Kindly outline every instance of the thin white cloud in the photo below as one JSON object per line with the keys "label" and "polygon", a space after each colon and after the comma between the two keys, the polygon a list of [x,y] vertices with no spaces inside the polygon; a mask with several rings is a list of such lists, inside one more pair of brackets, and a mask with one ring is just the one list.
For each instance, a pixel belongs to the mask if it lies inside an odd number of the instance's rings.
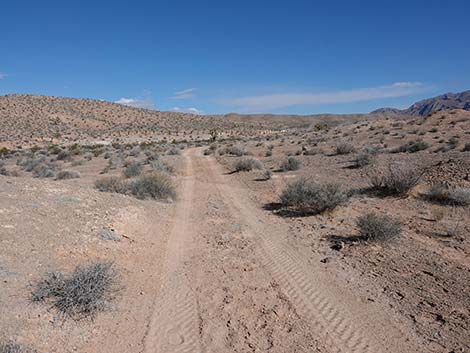
{"label": "thin white cloud", "polygon": [[179,107],[175,107],[170,110],[176,112],[188,113],[196,115],[203,115],[204,113],[203,111],[198,109],[194,107],[186,108],[188,109],[183,109]]}
{"label": "thin white cloud", "polygon": [[264,111],[294,106],[305,105],[335,104],[348,103],[413,95],[427,90],[431,87],[419,82],[397,82],[390,85],[381,86],[338,91],[311,93],[304,93],[298,92],[274,94],[251,96],[242,97],[225,100],[222,102],[244,110],[257,111]]}
{"label": "thin white cloud", "polygon": [[8,75],[8,74],[1,72],[0,73],[0,80],[1,80],[5,79]]}
{"label": "thin white cloud", "polygon": [[114,102],[120,104],[137,108],[151,109],[155,109],[155,103],[153,100],[149,99],[145,99],[127,98],[124,97]]}
{"label": "thin white cloud", "polygon": [[169,97],[171,99],[188,99],[194,97],[196,89],[197,88],[191,88],[187,89],[175,92],[173,96]]}

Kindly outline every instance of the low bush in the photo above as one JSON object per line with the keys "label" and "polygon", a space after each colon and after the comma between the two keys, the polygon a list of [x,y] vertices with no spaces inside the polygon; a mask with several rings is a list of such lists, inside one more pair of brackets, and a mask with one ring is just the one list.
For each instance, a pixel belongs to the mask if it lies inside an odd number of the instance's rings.
{"label": "low bush", "polygon": [[150,164],[152,169],[155,171],[166,172],[164,173],[173,174],[174,172],[174,167],[166,162],[158,159],[159,160],[152,161]]}
{"label": "low bush", "polygon": [[32,300],[36,302],[49,301],[64,317],[76,319],[88,317],[92,317],[98,312],[106,309],[112,299],[114,299],[118,289],[116,285],[117,281],[117,272],[112,268],[112,264],[108,262],[98,262],[83,266],[79,266],[70,274],[65,274],[61,272],[48,273],[42,281],[38,283],[32,294]]}
{"label": "low bush", "polygon": [[361,238],[367,241],[381,241],[388,240],[397,236],[401,234],[402,230],[402,226],[401,222],[390,217],[386,215],[379,215],[375,213],[368,213],[364,215],[357,218],[356,223],[359,229],[359,234]]}
{"label": "low bush", "polygon": [[136,161],[132,161],[128,163],[127,164],[123,172],[123,174],[126,178],[135,177],[141,174],[143,170],[143,166],[140,162]]}
{"label": "low bush", "polygon": [[430,147],[430,145],[426,142],[421,140],[417,140],[415,141],[410,141],[396,148],[391,151],[393,153],[399,153],[406,152],[413,153],[424,150]]}
{"label": "low bush", "polygon": [[236,172],[245,171],[250,171],[254,169],[263,169],[263,166],[261,162],[253,158],[244,158],[237,161],[234,166]]}
{"label": "low bush", "polygon": [[140,199],[161,199],[176,198],[176,191],[173,182],[168,174],[160,172],[150,172],[142,175],[136,180],[131,181],[130,186],[130,192],[135,196]]}
{"label": "low bush", "polygon": [[418,184],[424,172],[424,170],[413,165],[405,164],[391,163],[385,171],[376,171],[370,174],[370,183],[372,189],[386,195],[402,195],[407,193],[412,188]]}
{"label": "low bush", "polygon": [[55,177],[56,173],[55,172],[56,167],[54,164],[48,163],[44,163],[36,165],[32,171],[34,176],[40,178],[51,178]]}
{"label": "low bush", "polygon": [[372,163],[374,159],[374,154],[370,153],[366,151],[361,151],[357,156],[354,161],[353,165],[357,168],[361,168],[366,166]]}
{"label": "low bush", "polygon": [[267,169],[263,171],[262,178],[265,180],[270,180],[272,178],[272,174],[274,174],[270,171],[272,170]]}
{"label": "low bush", "polygon": [[0,342],[0,353],[37,353],[37,351],[31,348],[12,342]]}
{"label": "low bush", "polygon": [[80,178],[80,173],[76,171],[64,170],[57,172],[56,178],[57,180],[70,179]]}
{"label": "low bush", "polygon": [[315,214],[330,210],[345,202],[348,198],[346,193],[340,185],[331,183],[325,184],[319,184],[304,178],[302,178],[287,185],[286,189],[281,193],[280,200],[282,206],[294,209],[298,211]]}
{"label": "low bush", "polygon": [[281,170],[286,171],[294,171],[300,169],[301,164],[299,160],[293,157],[288,157],[286,161],[283,162],[281,166]]}
{"label": "low bush", "polygon": [[337,155],[341,155],[353,153],[355,151],[355,147],[354,146],[351,142],[342,140],[344,141],[339,141],[335,146],[335,150]]}
{"label": "low bush", "polygon": [[470,152],[470,143],[466,143],[463,148],[462,151],[463,152]]}
{"label": "low bush", "polygon": [[429,201],[445,205],[462,206],[470,206],[470,188],[451,187],[446,183],[440,183],[432,186],[426,197]]}
{"label": "low bush", "polygon": [[106,177],[96,180],[95,185],[95,189],[96,187],[99,191],[106,192],[113,192],[118,193],[125,194],[129,192],[129,186],[127,182],[119,177],[113,176],[109,177]]}

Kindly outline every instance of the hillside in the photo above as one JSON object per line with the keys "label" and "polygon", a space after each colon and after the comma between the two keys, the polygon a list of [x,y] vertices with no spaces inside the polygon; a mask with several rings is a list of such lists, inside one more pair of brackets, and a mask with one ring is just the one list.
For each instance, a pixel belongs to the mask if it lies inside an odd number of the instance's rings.
{"label": "hillside", "polygon": [[219,116],[204,116],[188,114],[177,112],[163,112],[154,110],[140,109],[100,100],[12,94],[0,97],[0,143],[27,145],[52,141],[59,142],[84,142],[92,140],[121,140],[144,139],[170,139],[201,138],[207,135],[212,128],[236,134],[242,134],[248,131],[262,128],[261,124],[254,122],[242,123]]}
{"label": "hillside", "polygon": [[439,111],[457,109],[470,110],[470,90],[459,93],[449,93],[420,101],[415,103],[406,109],[402,110],[395,108],[382,108],[372,111],[371,114],[396,114],[406,116],[427,116]]}

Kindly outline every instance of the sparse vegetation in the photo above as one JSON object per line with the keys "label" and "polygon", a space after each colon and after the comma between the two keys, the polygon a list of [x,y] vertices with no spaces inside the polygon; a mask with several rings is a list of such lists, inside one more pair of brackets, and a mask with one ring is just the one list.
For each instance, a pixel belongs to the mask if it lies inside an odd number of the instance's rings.
{"label": "sparse vegetation", "polygon": [[424,150],[428,149],[430,146],[427,142],[421,140],[417,140],[415,141],[410,141],[396,148],[391,151],[393,153],[397,153],[406,152],[413,153]]}
{"label": "sparse vegetation", "polygon": [[254,169],[263,169],[263,165],[262,164],[259,160],[252,158],[244,158],[239,160],[235,163],[234,168],[236,172],[246,171],[250,171]]}
{"label": "sparse vegetation", "polygon": [[101,311],[107,308],[110,302],[114,299],[117,292],[117,273],[109,262],[97,262],[84,266],[79,266],[70,274],[59,272],[48,273],[42,281],[37,284],[32,294],[32,300],[36,302],[41,302],[48,301],[66,318],[80,319],[95,316],[97,312]]}
{"label": "sparse vegetation", "polygon": [[359,229],[359,234],[361,238],[367,241],[383,241],[388,240],[397,236],[401,234],[402,230],[402,226],[401,222],[386,215],[381,215],[371,212],[359,217],[356,221],[356,223]]}
{"label": "sparse vegetation", "polygon": [[280,197],[281,205],[285,207],[292,208],[298,211],[303,212],[316,214],[333,209],[347,200],[347,195],[341,185],[332,183],[324,184],[319,184],[304,178],[302,178],[287,185],[286,189],[282,193]]}
{"label": "sparse vegetation", "polygon": [[470,189],[457,187],[452,187],[446,183],[440,183],[432,186],[426,197],[429,201],[437,203],[446,205],[461,206],[470,206]]}
{"label": "sparse vegetation", "polygon": [[370,174],[370,182],[372,189],[373,189],[387,195],[402,195],[407,193],[412,188],[418,184],[424,172],[423,169],[410,164],[405,164],[391,163],[385,171],[376,171]]}
{"label": "sparse vegetation", "polygon": [[151,172],[143,174],[137,179],[130,182],[130,187],[129,189],[132,195],[133,195],[140,199],[159,199],[176,198],[176,190],[172,180],[168,174],[161,172],[153,171],[155,172]]}
{"label": "sparse vegetation", "polygon": [[294,157],[288,157],[287,160],[282,163],[281,168],[282,171],[294,171],[300,169],[300,161]]}
{"label": "sparse vegetation", "polygon": [[355,151],[355,147],[354,146],[351,142],[343,140],[341,141],[339,141],[335,146],[335,150],[337,155],[343,155],[352,153]]}
{"label": "sparse vegetation", "polygon": [[29,347],[12,342],[0,342],[0,353],[37,353],[37,351]]}
{"label": "sparse vegetation", "polygon": [[135,177],[141,174],[143,170],[143,166],[140,162],[136,161],[130,161],[126,166],[123,172],[123,174],[126,178]]}
{"label": "sparse vegetation", "polygon": [[80,173],[76,171],[64,170],[57,172],[56,178],[57,180],[70,179],[80,178]]}

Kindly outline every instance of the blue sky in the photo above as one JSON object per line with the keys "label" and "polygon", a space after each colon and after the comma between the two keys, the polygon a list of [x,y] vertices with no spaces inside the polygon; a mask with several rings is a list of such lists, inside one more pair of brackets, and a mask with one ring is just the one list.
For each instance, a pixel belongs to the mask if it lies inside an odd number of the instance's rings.
{"label": "blue sky", "polygon": [[0,4],[0,94],[17,93],[32,93],[59,96],[95,98],[162,110],[178,109],[209,113],[244,112],[264,112],[306,114],[327,112],[334,113],[366,112],[382,106],[406,107],[417,100],[450,91],[456,92],[470,89],[470,1],[399,0],[351,1],[260,1],[254,0],[221,1],[95,1],[7,1]]}

